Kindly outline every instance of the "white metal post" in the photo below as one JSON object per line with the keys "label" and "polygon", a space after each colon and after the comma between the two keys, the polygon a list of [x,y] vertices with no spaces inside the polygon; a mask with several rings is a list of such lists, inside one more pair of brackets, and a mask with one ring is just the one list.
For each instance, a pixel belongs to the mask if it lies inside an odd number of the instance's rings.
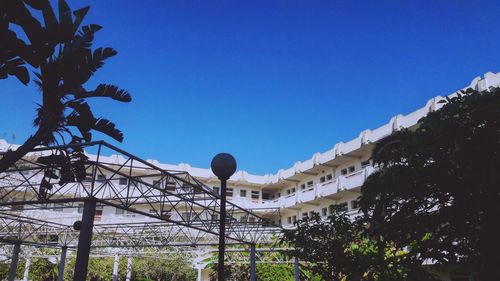
{"label": "white metal post", "polygon": [[130,257],[128,257],[127,264],[127,270],[126,277],[126,281],[130,281],[131,280],[132,268],[132,258]]}
{"label": "white metal post", "polygon": [[28,258],[26,258],[24,274],[23,275],[23,281],[28,281],[29,270],[30,268],[31,260],[28,256]]}
{"label": "white metal post", "polygon": [[117,281],[118,279],[118,272],[119,260],[119,256],[120,255],[116,254],[114,259],[113,272],[112,279],[113,281]]}

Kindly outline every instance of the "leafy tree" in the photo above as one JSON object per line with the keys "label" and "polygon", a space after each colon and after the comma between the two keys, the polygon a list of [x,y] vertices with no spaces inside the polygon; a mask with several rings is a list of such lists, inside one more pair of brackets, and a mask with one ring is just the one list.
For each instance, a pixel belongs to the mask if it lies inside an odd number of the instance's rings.
{"label": "leafy tree", "polygon": [[374,163],[379,166],[379,170],[370,176],[362,187],[361,207],[370,224],[369,235],[394,242],[397,248],[411,247],[416,264],[430,258],[439,265],[449,265],[460,263],[471,265],[478,271],[480,280],[491,280],[500,276],[500,270],[496,257],[500,251],[500,229],[497,225],[500,212],[500,88],[482,92],[469,89],[443,101],[444,105],[441,109],[430,113],[419,121],[417,130],[403,130],[385,138],[376,144],[373,153]]}
{"label": "leafy tree", "polygon": [[138,279],[157,281],[183,281],[196,280],[197,276],[197,273],[188,260],[186,255],[180,254],[171,254],[157,259],[151,258],[146,258],[134,259],[133,264],[134,274]]}
{"label": "leafy tree", "polygon": [[[91,257],[89,260],[87,278],[87,280],[98,281],[103,281],[112,280],[114,261],[114,257]],[[74,270],[76,259],[74,255],[70,257],[67,263],[64,276],[64,280],[68,281],[73,280]],[[125,280],[126,273],[127,259],[122,257],[119,261],[118,280]]]}
{"label": "leafy tree", "polygon": [[[172,280],[187,281],[196,280],[197,272],[193,269],[186,256],[182,254],[172,255],[162,256],[156,259],[152,258],[134,258],[132,261],[132,280],[137,280],[168,281]],[[89,261],[87,280],[100,281],[107,281],[112,279],[112,275],[114,262],[114,257],[91,257]],[[127,258],[122,256],[119,261],[118,280],[126,280]],[[74,256],[69,259],[65,272],[64,280],[73,280],[75,258]]]}
{"label": "leafy tree", "polygon": [[393,242],[387,240],[383,241],[370,239],[366,232],[366,225],[362,216],[352,219],[338,206],[334,206],[331,214],[325,222],[317,213],[296,223],[296,229],[285,230],[284,240],[295,248],[290,254],[299,258],[313,273],[321,276],[323,280],[354,281],[362,280],[366,281],[415,280],[434,280],[433,276],[424,271],[420,265],[415,267],[410,252],[395,248]]}
{"label": "leafy tree", "polygon": [[[31,261],[29,273],[29,280],[36,281],[53,281],[57,280],[57,273],[58,263],[51,263],[48,259],[44,258],[39,258],[33,259],[32,257]],[[19,267],[23,271],[24,273],[24,267]]]}
{"label": "leafy tree", "polygon": [[[58,18],[48,0],[1,0],[0,5],[0,73],[0,80],[14,75],[24,84],[28,84],[30,80],[28,69],[32,70],[36,78],[34,82],[41,93],[41,98],[34,123],[36,130],[16,151],[9,151],[0,161],[0,173],[4,171],[37,145],[49,145],[55,143],[74,143],[92,140],[91,130],[101,132],[119,141],[123,141],[123,134],[107,119],[95,117],[87,100],[96,97],[109,98],[122,102],[128,102],[132,100],[129,93],[113,85],[101,84],[92,90],[87,90],[84,86],[97,70],[103,66],[105,60],[117,54],[112,48],[99,48],[92,50],[94,34],[102,28],[98,25],[92,24],[79,28],[90,7],[71,11],[65,0],[59,0]],[[44,21],[39,20],[36,14],[40,14]],[[20,27],[22,31],[16,32],[16,26]]]}
{"label": "leafy tree", "polygon": [[290,255],[297,257],[302,261],[306,261],[313,272],[321,275],[324,280],[341,280],[349,274],[353,276],[352,280],[359,280],[363,272],[353,261],[354,257],[345,253],[351,244],[358,236],[358,229],[355,224],[351,222],[347,215],[337,208],[335,208],[334,213],[329,218],[329,222],[322,222],[320,217],[317,213],[296,223],[297,228],[292,230],[286,230],[284,233],[284,240],[296,249]]}

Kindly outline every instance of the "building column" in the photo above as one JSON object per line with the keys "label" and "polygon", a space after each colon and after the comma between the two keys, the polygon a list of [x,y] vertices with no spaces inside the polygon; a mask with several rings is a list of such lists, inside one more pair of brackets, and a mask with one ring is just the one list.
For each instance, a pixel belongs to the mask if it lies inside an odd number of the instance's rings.
{"label": "building column", "polygon": [[299,265],[299,261],[297,257],[294,257],[294,271],[295,281],[299,281],[300,271]]}
{"label": "building column", "polygon": [[119,256],[117,253],[114,258],[113,272],[112,279],[113,281],[117,281],[118,280],[118,276],[119,260]]}
{"label": "building column", "polygon": [[132,268],[132,257],[128,257],[127,264],[126,281],[130,281],[131,280]]}
{"label": "building column", "polygon": [[23,281],[28,281],[29,269],[30,269],[31,259],[28,257],[27,256],[25,263],[25,268],[23,276]]}
{"label": "building column", "polygon": [[64,245],[61,249],[61,254],[58,269],[59,269],[58,278],[57,280],[59,281],[63,281],[64,279],[64,274],[66,261],[67,247],[65,246]]}
{"label": "building column", "polygon": [[255,250],[256,252],[255,246],[256,245],[252,243],[250,249],[250,281],[256,281],[256,255]]}
{"label": "building column", "polygon": [[13,281],[15,280],[17,267],[20,249],[21,248],[21,244],[19,243],[15,243],[14,246],[13,253],[10,266],[8,277],[8,281]]}

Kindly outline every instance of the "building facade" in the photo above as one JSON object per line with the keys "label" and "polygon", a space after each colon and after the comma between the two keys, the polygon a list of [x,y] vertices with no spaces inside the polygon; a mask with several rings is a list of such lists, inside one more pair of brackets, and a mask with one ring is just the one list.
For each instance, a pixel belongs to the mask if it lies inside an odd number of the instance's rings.
{"label": "building facade", "polygon": [[[444,98],[439,96],[429,100],[423,107],[405,115],[398,115],[390,118],[389,122],[375,129],[362,131],[357,138],[347,141],[334,144],[330,150],[313,154],[309,159],[298,161],[288,168],[281,169],[274,174],[256,175],[243,171],[236,172],[228,181],[227,197],[229,201],[285,228],[293,227],[295,222],[316,212],[323,217],[328,217],[332,205],[340,205],[353,216],[359,211],[356,199],[360,194],[360,188],[368,176],[376,169],[370,159],[374,144],[384,137],[404,128],[415,129],[418,125],[419,119],[440,108],[443,104],[437,103]],[[65,208],[57,203],[47,210],[24,210],[20,207],[16,207],[21,214],[64,223],[72,222],[81,217],[83,205],[72,208]],[[163,169],[187,172],[217,193],[220,192],[219,181],[209,169],[193,167],[188,164],[166,164],[153,159],[147,161]],[[115,223],[135,221],[140,222],[150,220],[148,216],[143,216],[106,205],[97,207],[96,220],[101,223]],[[482,77],[475,78],[466,88],[481,90],[500,86],[500,74],[487,73]],[[120,155],[109,155],[100,160],[116,165],[122,165],[125,159]],[[17,147],[0,139],[0,152]],[[171,220],[185,220],[188,213],[169,214]],[[127,179],[113,177],[113,183],[118,186],[127,186]],[[105,182],[108,175],[100,174],[95,181]],[[252,219],[244,215],[234,214],[241,221]],[[154,177],[150,179],[153,184],[159,184]],[[172,184],[171,191],[175,191],[176,187]],[[146,206],[143,212],[150,212]],[[164,188],[169,189],[168,182]],[[216,218],[199,218],[203,219],[218,219]],[[146,173],[138,170],[137,173]]]}

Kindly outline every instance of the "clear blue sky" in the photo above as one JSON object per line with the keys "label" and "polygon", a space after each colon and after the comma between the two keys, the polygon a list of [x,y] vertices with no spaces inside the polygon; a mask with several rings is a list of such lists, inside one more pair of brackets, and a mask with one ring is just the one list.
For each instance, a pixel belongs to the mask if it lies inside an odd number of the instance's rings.
{"label": "clear blue sky", "polygon": [[[92,1],[69,1],[73,9],[88,3],[91,7],[86,23],[97,23],[105,27],[97,35],[96,46],[112,46],[119,52],[93,79],[89,87],[100,82],[114,83],[133,93],[133,103],[121,104],[100,100],[95,103],[95,113],[115,121],[125,134],[125,140],[119,146],[137,155],[170,163],[184,162],[207,168],[214,154],[224,151],[234,154],[241,169],[260,174],[269,173],[291,166],[295,161],[307,159],[315,152],[329,150],[336,142],[350,140],[365,129],[378,127],[398,113],[408,113],[421,106],[432,96],[447,94],[466,85],[475,77],[489,71],[500,72],[500,1],[416,1],[277,1],[207,1],[171,0],[166,1],[96,0]],[[9,139],[15,132],[17,144],[33,132],[32,121],[39,96],[32,85],[24,88],[15,79],[1,80],[0,136]]]}

